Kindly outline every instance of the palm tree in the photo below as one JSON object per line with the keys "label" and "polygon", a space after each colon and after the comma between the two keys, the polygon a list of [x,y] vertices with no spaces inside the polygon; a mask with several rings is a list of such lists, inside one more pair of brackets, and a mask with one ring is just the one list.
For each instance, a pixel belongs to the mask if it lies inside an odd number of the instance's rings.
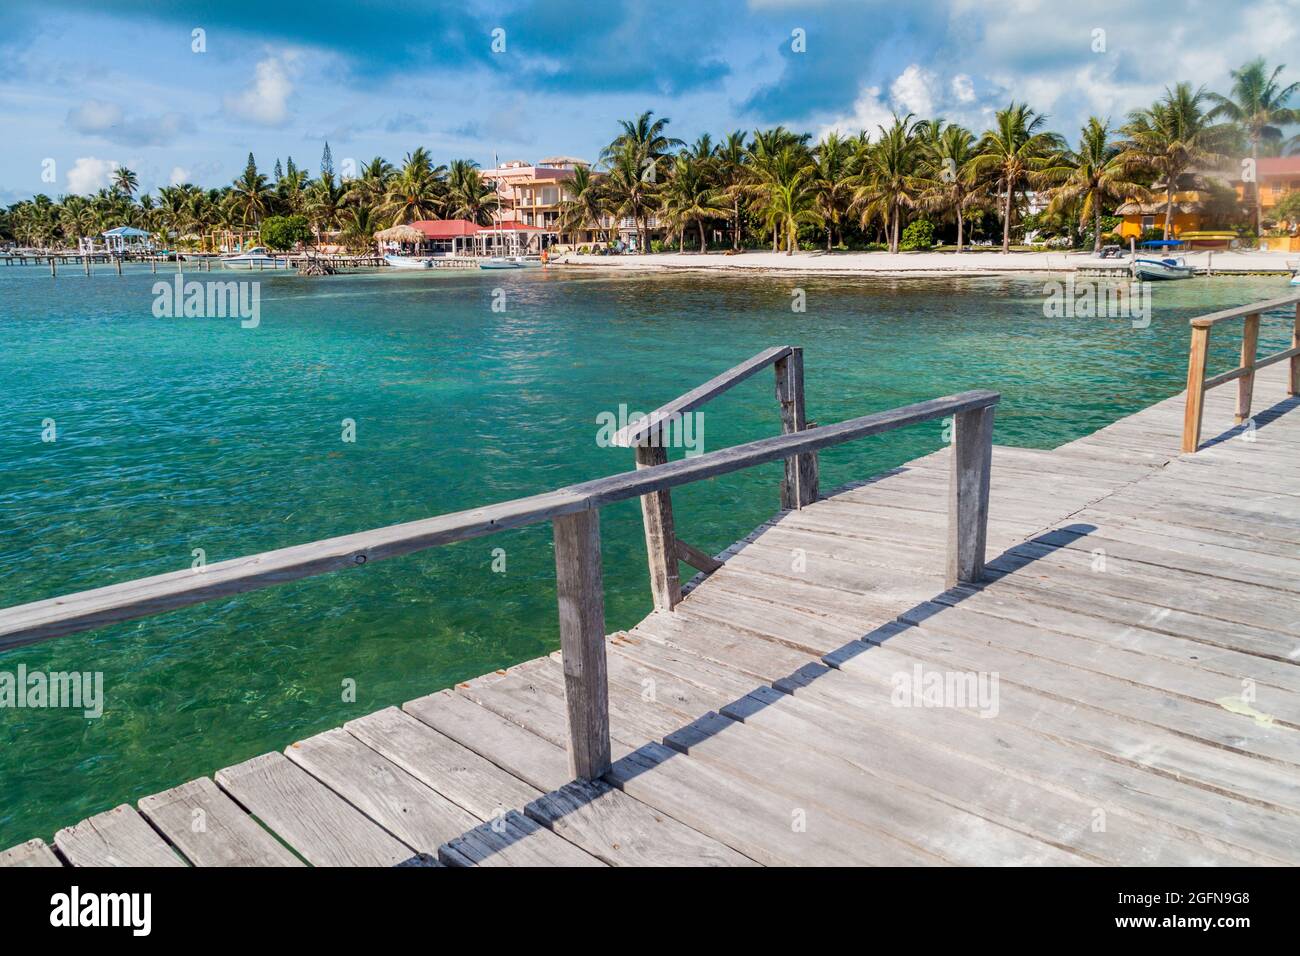
{"label": "palm tree", "polygon": [[[781,126],[766,130],[755,130],[749,149],[748,175],[744,188],[745,194],[749,196],[757,214],[766,220],[766,215],[761,211],[768,194],[766,184],[779,174],[776,169],[783,151],[787,148],[807,158],[806,144],[811,135],[794,133]],[[773,251],[779,251],[779,230],[777,222],[769,220],[768,224],[772,229]]]}
{"label": "palm tree", "polygon": [[[652,111],[646,111],[634,120],[620,120],[622,132],[602,151],[601,158],[612,170],[619,166],[622,183],[620,188],[625,200],[637,200],[630,203],[640,211],[631,214],[637,227],[638,243],[642,252],[648,249],[648,212],[653,208],[655,187],[663,171],[661,167],[664,157],[672,150],[684,145],[683,141],[666,135],[665,130],[671,121],[665,117],[654,120]],[[649,185],[644,189],[631,189],[626,177],[634,170],[638,178]]]}
{"label": "palm tree", "polygon": [[114,169],[112,176],[113,188],[129,199],[133,197],[134,193],[138,187],[138,177],[134,172],[122,165]]}
{"label": "palm tree", "polygon": [[772,230],[774,237],[774,251],[778,251],[783,241],[788,255],[792,255],[798,241],[798,226],[805,224],[816,224],[819,220],[814,208],[815,196],[812,184],[814,166],[806,148],[800,142],[783,146],[774,155],[766,156],[752,166],[754,179],[751,191],[753,208],[766,227]]}
{"label": "palm tree", "polygon": [[812,176],[812,186],[816,211],[822,221],[826,233],[827,251],[831,251],[837,233],[841,228],[841,221],[852,200],[855,151],[853,143],[832,130],[813,149],[814,164]]}
{"label": "palm tree", "polygon": [[748,159],[748,152],[745,132],[738,130],[727,134],[725,141],[718,146],[716,154],[718,183],[720,189],[731,201],[732,249],[739,250],[741,241],[741,228],[740,205],[748,175],[747,165]]}
{"label": "palm tree", "polygon": [[1261,235],[1263,227],[1262,208],[1257,169],[1261,142],[1279,143],[1283,135],[1281,127],[1300,122],[1300,110],[1286,106],[1288,101],[1300,87],[1300,82],[1282,87],[1277,79],[1285,67],[1280,65],[1270,73],[1262,56],[1261,57],[1232,72],[1233,84],[1230,98],[1214,93],[1207,94],[1207,99],[1214,105],[1207,115],[1208,120],[1224,118],[1236,125],[1250,146],[1256,174],[1254,194],[1257,235]]}
{"label": "palm tree", "polygon": [[59,224],[65,238],[75,239],[79,242],[84,237],[94,232],[95,219],[90,203],[85,197],[77,195],[61,197],[58,216]]}
{"label": "palm tree", "polygon": [[562,234],[575,237],[584,229],[599,226],[608,211],[608,201],[604,185],[588,166],[580,165],[575,167],[573,178],[562,183],[564,197],[560,204],[558,228]]}
{"label": "palm tree", "polygon": [[1147,170],[1164,182],[1165,198],[1164,239],[1170,239],[1173,231],[1173,200],[1181,176],[1194,166],[1220,163],[1224,158],[1219,151],[1225,141],[1225,129],[1211,124],[1202,104],[1209,98],[1203,87],[1193,91],[1189,83],[1179,83],[1149,108],[1133,111],[1122,131],[1125,136],[1118,159],[1128,170]]}
{"label": "palm tree", "polygon": [[316,236],[316,245],[320,245],[322,235],[337,224],[339,212],[344,200],[346,189],[342,184],[336,182],[332,173],[323,171],[317,179],[311,182],[306,191],[304,208]]}
{"label": "palm tree", "polygon": [[1057,166],[1044,170],[1041,176],[1057,182],[1047,209],[1048,214],[1056,214],[1077,205],[1080,226],[1091,219],[1094,233],[1094,254],[1101,251],[1101,219],[1103,204],[1123,202],[1126,198],[1144,201],[1150,198],[1148,189],[1131,178],[1130,170],[1122,159],[1120,146],[1111,140],[1109,122],[1091,116],[1088,123],[1081,131],[1079,148],[1077,152],[1063,156]]}
{"label": "palm tree", "polygon": [[919,180],[921,187],[920,203],[926,208],[942,214],[953,214],[957,228],[956,244],[958,254],[964,250],[965,213],[985,204],[985,192],[979,187],[971,161],[978,152],[974,135],[964,127],[935,120],[926,124],[923,132]]}
{"label": "palm tree", "polygon": [[347,202],[355,204],[361,203],[376,206],[382,203],[387,192],[388,186],[395,172],[394,166],[381,156],[377,156],[363,166],[359,176],[348,183],[348,191]]}
{"label": "palm tree", "polygon": [[272,193],[265,175],[259,173],[252,153],[250,151],[244,173],[233,182],[233,190],[237,207],[241,213],[243,223],[256,225],[269,210],[272,197]]}
{"label": "palm tree", "polygon": [[[692,151],[685,151],[674,160],[671,175],[663,193],[663,207],[669,223],[679,236],[679,252],[683,249],[687,224],[695,224],[698,229],[701,253],[707,252],[707,236],[704,222],[709,219],[726,218],[729,208],[718,192],[712,178],[711,149],[701,159]],[[702,143],[708,139],[706,134],[700,138]]]}
{"label": "palm tree", "polygon": [[446,210],[450,218],[464,219],[480,225],[485,225],[491,221],[492,211],[499,206],[499,195],[495,186],[484,179],[473,160],[458,159],[452,161],[449,172]]}
{"label": "palm tree", "polygon": [[406,156],[401,170],[390,180],[382,209],[383,214],[390,218],[390,226],[436,217],[444,207],[446,192],[445,167],[434,167],[426,150],[422,146]]}
{"label": "palm tree", "polygon": [[657,177],[645,175],[647,169],[657,169],[657,159],[648,168],[645,164],[645,153],[636,143],[626,142],[613,153],[607,156],[609,167],[604,184],[614,217],[631,217],[637,231],[639,251],[648,251],[648,227],[649,215],[657,206],[658,190]]}
{"label": "palm tree", "polygon": [[365,202],[357,202],[342,209],[339,218],[341,229],[340,237],[348,250],[354,253],[362,253],[373,250],[375,242],[374,235],[380,228],[380,221],[375,207]]}
{"label": "palm tree", "polygon": [[994,128],[985,132],[979,143],[979,154],[971,160],[972,175],[992,178],[1001,196],[1001,213],[1003,221],[1002,253],[1009,253],[1011,226],[1017,193],[1038,181],[1036,175],[1053,163],[1053,156],[1065,150],[1065,144],[1059,134],[1043,131],[1047,116],[1033,112],[1026,104],[1013,103],[996,113]]}
{"label": "palm tree", "polygon": [[922,184],[917,175],[922,143],[916,134],[916,126],[910,113],[903,118],[895,114],[890,128],[880,127],[878,141],[862,150],[859,160],[859,171],[854,180],[855,186],[853,208],[858,209],[864,228],[872,219],[879,218],[885,227],[890,253],[898,253],[903,211],[916,205]]}

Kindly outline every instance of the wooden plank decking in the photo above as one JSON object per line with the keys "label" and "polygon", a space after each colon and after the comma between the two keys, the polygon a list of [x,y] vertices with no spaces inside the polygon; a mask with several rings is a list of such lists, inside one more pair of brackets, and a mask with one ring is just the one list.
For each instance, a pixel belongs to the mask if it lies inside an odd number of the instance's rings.
{"label": "wooden plank decking", "polygon": [[[570,781],[564,675],[558,652],[377,713],[239,765],[61,830],[51,848],[35,840],[0,854],[0,865],[235,864],[389,865],[1116,864],[1298,864],[1300,856],[1300,399],[1284,399],[1286,370],[1283,364],[1258,373],[1254,428],[1232,427],[1235,399],[1223,389],[1205,395],[1205,446],[1194,455],[1178,455],[1185,405],[1180,395],[1052,451],[994,448],[985,584],[945,588],[947,449],[773,519],[724,552],[725,563],[681,601],[606,640],[612,769],[601,782]],[[929,707],[900,688],[932,677],[996,680],[996,697]]]}

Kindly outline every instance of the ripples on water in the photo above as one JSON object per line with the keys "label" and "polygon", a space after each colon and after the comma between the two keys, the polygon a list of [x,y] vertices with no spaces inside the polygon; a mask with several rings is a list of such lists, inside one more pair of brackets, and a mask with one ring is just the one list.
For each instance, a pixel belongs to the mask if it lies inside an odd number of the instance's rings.
{"label": "ripples on water", "polygon": [[[766,346],[803,345],[810,416],[823,423],[978,386],[1002,390],[995,438],[1000,443],[1052,448],[1179,390],[1184,379],[1190,315],[1285,293],[1280,278],[1218,278],[1159,285],[1151,327],[1136,331],[1127,320],[1043,318],[1043,278],[870,280],[514,273],[414,276],[262,277],[261,326],[245,331],[235,319],[154,319],[149,273],[50,276],[36,267],[0,269],[0,606],[188,567],[197,547],[212,561],[525,495],[632,467],[630,451],[596,447],[596,416],[623,403],[647,411]],[[48,710],[0,710],[0,847],[52,831],[101,809],[171,786],[375,710],[557,647],[549,529],[543,525],[1,654],[0,669],[104,671],[106,706],[101,720]],[[677,491],[676,522],[686,541],[716,551],[751,530],[776,507],[779,467],[767,466]],[[649,608],[638,506],[629,501],[602,512],[608,628],[631,627]],[[769,372],[707,406],[704,439],[711,450],[780,431]],[[823,487],[883,470],[939,447],[938,422],[825,453]],[[1266,318],[1261,348],[1285,346],[1285,316]],[[1214,355],[1226,368],[1234,347],[1223,335]],[[807,312],[791,312],[793,288],[806,290]],[[340,441],[345,417],[357,422],[356,444]],[[490,571],[496,547],[506,548],[506,573]],[[57,422],[58,441],[41,443],[45,418]],[[496,288],[505,290],[505,312],[490,309]],[[356,703],[342,700],[345,680],[356,681]]]}

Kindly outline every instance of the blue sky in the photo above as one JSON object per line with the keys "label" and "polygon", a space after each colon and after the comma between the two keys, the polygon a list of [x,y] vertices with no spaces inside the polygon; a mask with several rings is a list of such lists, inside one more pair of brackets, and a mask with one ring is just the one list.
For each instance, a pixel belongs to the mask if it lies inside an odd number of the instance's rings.
{"label": "blue sky", "polygon": [[[136,170],[145,189],[181,180],[214,187],[234,178],[250,150],[268,173],[276,157],[290,156],[314,173],[327,139],[337,166],[381,154],[394,161],[418,145],[439,159],[535,159],[558,154],[594,159],[621,119],[651,108],[682,138],[779,123],[809,131],[872,129],[895,109],[957,120],[981,131],[992,111],[1011,99],[1026,100],[1072,140],[1089,113],[1118,120],[1180,78],[1226,91],[1229,70],[1262,53],[1274,64],[1295,60],[1289,77],[1300,80],[1300,0],[1069,3],[1058,0],[659,0],[410,2],[402,0],[336,2],[143,0],[118,5],[60,0],[7,0],[0,10],[0,201],[99,188],[117,163]],[[204,51],[195,52],[194,30],[203,30]]]}

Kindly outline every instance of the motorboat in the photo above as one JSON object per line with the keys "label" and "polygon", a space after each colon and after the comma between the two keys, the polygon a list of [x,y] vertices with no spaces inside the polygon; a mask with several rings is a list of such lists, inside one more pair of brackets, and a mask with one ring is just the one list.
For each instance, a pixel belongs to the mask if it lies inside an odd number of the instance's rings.
{"label": "motorboat", "polygon": [[257,246],[235,255],[224,256],[220,259],[223,268],[233,269],[254,270],[282,268],[287,268],[289,263],[287,258],[277,258],[264,247]]}
{"label": "motorboat", "polygon": [[490,258],[479,262],[479,269],[520,269],[528,267],[524,256],[494,256]]}
{"label": "motorboat", "polygon": [[1186,245],[1182,240],[1171,239],[1149,241],[1140,244],[1140,248],[1152,250],[1153,254],[1146,256],[1136,255],[1132,264],[1132,271],[1135,278],[1149,281],[1172,280],[1191,278],[1194,274],[1194,267],[1189,266],[1183,256],[1168,255],[1170,250],[1177,249]]}
{"label": "motorboat", "polygon": [[387,265],[396,269],[429,269],[433,267],[433,261],[427,258],[389,254],[385,254],[383,258]]}
{"label": "motorboat", "polygon": [[1187,264],[1184,256],[1158,258],[1136,258],[1133,263],[1133,274],[1137,279],[1149,281],[1187,279],[1194,275],[1194,267]]}

